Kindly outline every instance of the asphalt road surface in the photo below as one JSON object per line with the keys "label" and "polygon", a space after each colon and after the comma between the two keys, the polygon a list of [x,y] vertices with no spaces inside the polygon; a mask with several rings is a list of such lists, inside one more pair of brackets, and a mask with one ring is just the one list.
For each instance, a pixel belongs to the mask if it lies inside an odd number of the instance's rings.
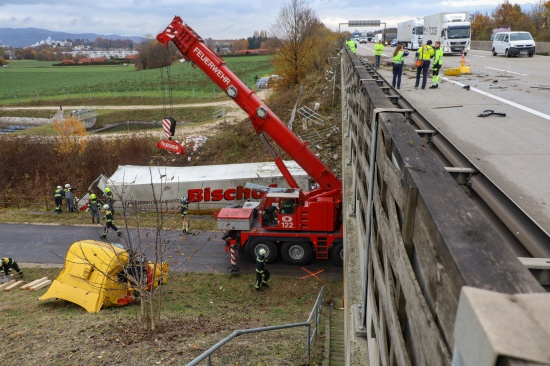
{"label": "asphalt road surface", "polygon": [[[16,224],[0,224],[0,257],[13,257],[24,269],[24,264],[63,265],[65,256],[72,243],[81,240],[105,240],[100,238],[102,231],[102,226],[71,226]],[[165,232],[161,235],[165,243],[166,251],[163,260],[167,260],[176,271],[191,272],[227,273],[230,263],[230,254],[226,252],[224,243],[221,239],[222,232],[202,232],[196,231],[189,235],[178,232]],[[321,280],[334,280],[343,279],[343,272],[341,267],[337,267],[330,261],[320,261],[315,259],[308,265],[303,267],[299,266],[288,266],[279,260],[269,265],[269,269],[274,276],[278,275],[299,278],[313,274]],[[149,260],[153,260],[154,256],[149,248],[156,234],[153,230],[140,229],[142,230],[130,230],[130,239],[125,235],[119,239],[112,230],[106,239],[113,243],[120,243],[126,246],[127,240],[132,240],[133,246],[144,250]],[[237,263],[241,274],[251,274],[255,273],[254,263],[249,263],[244,256],[238,258]]]}

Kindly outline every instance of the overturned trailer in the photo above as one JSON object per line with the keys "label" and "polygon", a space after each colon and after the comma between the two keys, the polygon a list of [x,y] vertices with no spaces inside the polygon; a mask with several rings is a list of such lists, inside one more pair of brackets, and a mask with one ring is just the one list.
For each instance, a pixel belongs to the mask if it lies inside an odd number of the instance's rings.
{"label": "overturned trailer", "polygon": [[[129,207],[136,207],[144,211],[178,209],[182,197],[188,197],[190,202],[189,209],[201,211],[215,210],[232,205],[243,205],[246,201],[260,200],[264,192],[252,190],[245,187],[245,183],[252,183],[263,186],[274,186],[286,188],[288,184],[274,162],[254,163],[182,167],[150,166],[120,166],[117,170],[105,183],[105,187],[109,187],[115,194],[115,207],[121,208],[123,202]],[[301,187],[309,188],[310,180],[306,172],[293,161],[285,161],[285,164],[296,181]]]}

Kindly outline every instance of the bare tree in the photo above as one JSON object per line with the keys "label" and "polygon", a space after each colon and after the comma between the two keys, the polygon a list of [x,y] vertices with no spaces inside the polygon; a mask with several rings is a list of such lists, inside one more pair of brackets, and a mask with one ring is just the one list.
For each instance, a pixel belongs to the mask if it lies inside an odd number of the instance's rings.
{"label": "bare tree", "polygon": [[[174,217],[174,210],[164,198],[164,194],[173,188],[168,182],[175,179],[159,172],[153,172],[150,167],[150,187],[153,197],[152,205],[156,216],[156,225],[152,228],[144,228],[139,219],[144,208],[134,202],[122,199],[122,208],[126,232],[125,243],[129,256],[129,263],[125,266],[124,274],[141,305],[141,322],[145,329],[156,330],[159,322],[162,308],[162,298],[165,288],[164,284],[168,281],[169,273],[175,270],[182,262],[172,261],[172,268],[168,268],[167,262],[168,258],[172,258],[176,253],[181,253],[179,246],[172,237],[167,234],[173,231],[178,231]],[[132,182],[123,183],[118,196],[123,198],[129,194],[133,186]],[[131,236],[129,222],[137,228],[138,234]]]}
{"label": "bare tree", "polygon": [[317,41],[316,36],[323,25],[317,17],[314,11],[309,5],[307,0],[290,0],[287,4],[283,5],[275,21],[271,27],[270,36],[274,38],[278,49],[274,60],[275,66],[285,77],[285,82],[290,85],[298,85],[311,66],[311,52],[315,47]]}

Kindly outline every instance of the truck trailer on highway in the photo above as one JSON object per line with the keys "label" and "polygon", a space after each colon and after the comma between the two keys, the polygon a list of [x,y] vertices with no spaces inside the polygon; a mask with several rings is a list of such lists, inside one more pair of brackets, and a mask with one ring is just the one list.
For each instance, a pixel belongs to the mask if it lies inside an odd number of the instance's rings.
{"label": "truck trailer on highway", "polygon": [[403,44],[404,47],[411,50],[415,50],[419,49],[422,45],[423,34],[424,28],[424,22],[423,18],[417,18],[398,23],[397,30],[397,42]]}

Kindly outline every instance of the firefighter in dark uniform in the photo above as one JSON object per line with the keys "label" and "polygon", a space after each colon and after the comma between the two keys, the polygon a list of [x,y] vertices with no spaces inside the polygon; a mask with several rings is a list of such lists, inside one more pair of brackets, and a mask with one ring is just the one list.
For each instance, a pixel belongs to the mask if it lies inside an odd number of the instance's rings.
{"label": "firefighter in dark uniform", "polygon": [[13,269],[18,273],[20,277],[23,277],[23,273],[14,259],[5,257],[0,260],[0,270],[3,270],[5,276],[9,276],[11,269]]}
{"label": "firefighter in dark uniform", "polygon": [[61,186],[57,186],[57,188],[54,192],[55,210],[56,213],[61,213],[62,200],[63,200],[64,195],[64,191]]}
{"label": "firefighter in dark uniform", "polygon": [[284,199],[281,210],[279,211],[283,214],[293,214],[295,210],[295,203],[294,199],[290,199],[286,198],[288,199]]}
{"label": "firefighter in dark uniform", "polygon": [[186,197],[182,197],[180,203],[181,201],[180,212],[182,218],[183,224],[182,230],[183,228],[183,233],[190,233],[189,224],[189,219],[188,215],[189,209],[189,203],[187,198]]}
{"label": "firefighter in dark uniform", "polygon": [[116,227],[114,223],[113,214],[109,209],[109,205],[106,203],[103,207],[105,211],[104,218],[106,219],[106,223],[104,227],[103,236],[102,234],[101,238],[106,238],[109,228],[110,228],[117,232],[117,236],[120,237],[122,234],[120,230]]}
{"label": "firefighter in dark uniform", "polygon": [[114,197],[112,192],[110,188],[106,187],[108,188],[105,188],[104,197],[105,195],[105,201],[109,208],[109,211],[114,214],[114,206],[113,208],[114,201]]}
{"label": "firefighter in dark uniform", "polygon": [[94,223],[96,218],[98,224],[100,223],[100,219],[99,212],[100,211],[102,206],[100,202],[97,200],[97,196],[95,194],[91,194],[90,196],[90,200],[88,205],[88,209],[91,214],[91,219],[93,224]]}
{"label": "firefighter in dark uniform", "polygon": [[258,251],[258,255],[256,261],[256,280],[255,287],[256,291],[263,291],[263,287],[269,287],[267,282],[270,277],[270,272],[266,268],[267,262],[266,257],[266,250],[262,248]]}

